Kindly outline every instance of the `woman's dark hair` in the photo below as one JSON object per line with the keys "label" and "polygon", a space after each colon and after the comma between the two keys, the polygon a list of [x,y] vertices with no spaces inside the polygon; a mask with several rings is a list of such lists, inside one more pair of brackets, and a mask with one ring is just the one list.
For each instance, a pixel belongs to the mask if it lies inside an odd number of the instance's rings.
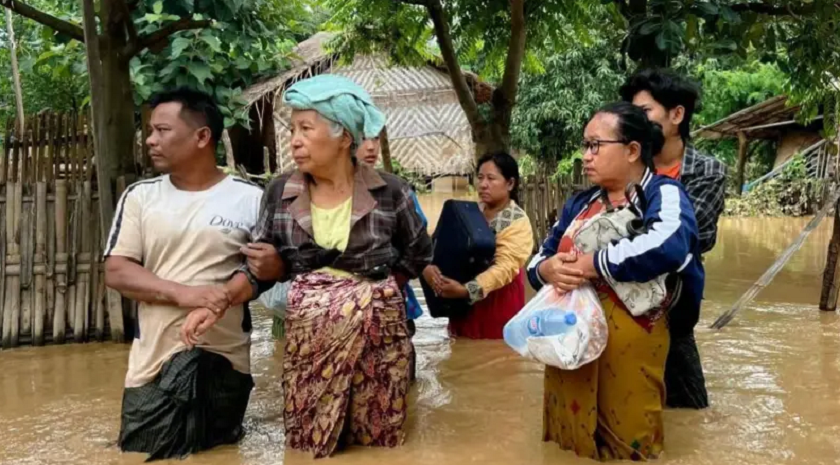
{"label": "woman's dark hair", "polygon": [[480,171],[481,167],[488,162],[494,163],[498,168],[505,180],[509,181],[513,181],[513,187],[510,193],[510,197],[514,202],[519,203],[519,198],[520,176],[517,162],[509,153],[502,151],[487,154],[480,158],[476,167],[476,172]]}
{"label": "woman's dark hair", "polygon": [[669,111],[681,105],[685,111],[684,117],[679,127],[680,136],[685,141],[690,140],[690,127],[693,115],[700,111],[700,88],[698,84],[688,78],[668,69],[649,68],[640,70],[628,79],[620,89],[621,99],[630,103],[639,92],[648,91],[655,100]]}
{"label": "woman's dark hair", "polygon": [[662,150],[664,143],[664,136],[660,125],[649,120],[644,110],[628,102],[615,102],[604,106],[595,112],[593,116],[604,113],[616,115],[618,119],[617,129],[618,133],[618,138],[626,143],[637,142],[641,147],[641,159],[646,167],[654,169],[653,158]]}

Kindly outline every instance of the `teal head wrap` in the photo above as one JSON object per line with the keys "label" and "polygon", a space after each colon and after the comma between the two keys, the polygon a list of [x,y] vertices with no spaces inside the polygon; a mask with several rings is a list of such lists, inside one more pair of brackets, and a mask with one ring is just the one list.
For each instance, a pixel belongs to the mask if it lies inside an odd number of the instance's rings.
{"label": "teal head wrap", "polygon": [[283,95],[283,103],[296,110],[314,110],[324,117],[340,124],[351,134],[356,145],[360,145],[366,139],[378,137],[384,126],[385,116],[374,104],[369,94],[360,86],[349,79],[337,75],[325,74],[300,81],[291,86]]}

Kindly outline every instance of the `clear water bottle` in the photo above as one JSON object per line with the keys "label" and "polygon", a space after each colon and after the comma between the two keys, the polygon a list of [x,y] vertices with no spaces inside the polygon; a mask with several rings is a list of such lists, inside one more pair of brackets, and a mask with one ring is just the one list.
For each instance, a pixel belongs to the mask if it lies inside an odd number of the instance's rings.
{"label": "clear water bottle", "polygon": [[563,310],[558,307],[552,307],[533,313],[528,319],[517,321],[510,321],[504,328],[504,340],[508,345],[521,354],[525,354],[528,337],[533,337],[554,336],[561,335],[569,331],[577,322],[576,315],[572,312],[568,312]]}

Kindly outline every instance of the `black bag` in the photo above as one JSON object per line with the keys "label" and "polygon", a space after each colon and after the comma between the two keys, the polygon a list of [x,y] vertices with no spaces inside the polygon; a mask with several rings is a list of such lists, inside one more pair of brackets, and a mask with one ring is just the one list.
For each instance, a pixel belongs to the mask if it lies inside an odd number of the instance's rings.
{"label": "black bag", "polygon": [[[464,284],[473,279],[492,265],[496,248],[495,235],[476,202],[449,200],[444,204],[439,221],[433,236],[433,264],[437,266],[445,276]],[[472,306],[467,299],[446,299],[436,296],[431,286],[421,276],[420,280],[431,316],[435,318],[465,316]]]}

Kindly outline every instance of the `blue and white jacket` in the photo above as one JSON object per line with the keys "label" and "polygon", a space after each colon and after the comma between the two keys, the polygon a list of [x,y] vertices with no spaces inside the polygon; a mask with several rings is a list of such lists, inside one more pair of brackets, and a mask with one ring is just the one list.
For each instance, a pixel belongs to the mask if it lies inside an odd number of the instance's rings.
{"label": "blue and white jacket", "polygon": [[[619,282],[646,282],[666,273],[677,275],[674,300],[670,310],[678,309],[679,314],[668,314],[671,335],[680,336],[690,333],[698,321],[704,285],[705,275],[701,260],[698,227],[691,201],[681,184],[664,176],[654,175],[651,170],[646,170],[641,183],[647,202],[647,207],[643,214],[647,232],[631,239],[624,238],[595,253],[594,259],[596,271],[602,277],[608,276]],[[556,254],[563,234],[580,213],[599,197],[600,187],[595,187],[576,195],[565,204],[559,220],[554,226],[539,252],[528,265],[527,274],[532,287],[538,290],[546,284],[538,272],[538,267],[543,261]]]}

